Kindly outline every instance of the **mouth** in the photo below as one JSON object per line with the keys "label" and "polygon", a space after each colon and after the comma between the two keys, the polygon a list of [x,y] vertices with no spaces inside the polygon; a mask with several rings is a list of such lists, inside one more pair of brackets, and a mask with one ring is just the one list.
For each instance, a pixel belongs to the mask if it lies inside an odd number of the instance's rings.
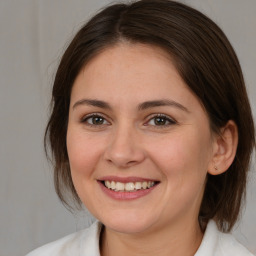
{"label": "mouth", "polygon": [[160,182],[156,181],[144,181],[128,182],[124,182],[109,180],[102,180],[104,181],[99,181],[108,189],[117,192],[135,192],[140,191],[147,190],[155,186]]}
{"label": "mouth", "polygon": [[99,179],[97,181],[101,188],[104,193],[109,197],[116,200],[132,200],[140,198],[152,193],[151,192],[157,187],[157,185],[161,182],[156,180],[139,177],[127,177],[109,176],[105,176],[107,177],[102,177]]}

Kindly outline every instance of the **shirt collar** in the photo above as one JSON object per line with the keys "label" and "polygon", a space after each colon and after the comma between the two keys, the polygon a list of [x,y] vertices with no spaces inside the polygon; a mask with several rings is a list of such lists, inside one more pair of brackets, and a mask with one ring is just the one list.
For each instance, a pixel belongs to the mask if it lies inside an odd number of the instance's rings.
{"label": "shirt collar", "polygon": [[216,223],[212,220],[210,220],[207,225],[207,227],[203,237],[203,239],[199,248],[194,256],[213,256],[214,251],[217,246],[218,240],[218,229]]}
{"label": "shirt collar", "polygon": [[84,239],[81,239],[81,248],[82,248],[80,256],[85,255],[96,256],[100,256],[100,251],[99,247],[100,235],[103,225],[98,221],[95,221],[90,227],[86,233],[87,234],[84,234],[86,241],[86,243],[84,243]]}
{"label": "shirt collar", "polygon": [[[216,223],[212,220],[210,220],[207,226],[203,239],[199,248],[194,256],[213,256],[214,251],[217,246],[218,240],[218,229]],[[98,221],[96,221],[88,230],[85,235],[86,235],[86,243],[81,244],[83,255],[100,256],[100,252],[99,245],[100,235],[103,225],[103,224]]]}

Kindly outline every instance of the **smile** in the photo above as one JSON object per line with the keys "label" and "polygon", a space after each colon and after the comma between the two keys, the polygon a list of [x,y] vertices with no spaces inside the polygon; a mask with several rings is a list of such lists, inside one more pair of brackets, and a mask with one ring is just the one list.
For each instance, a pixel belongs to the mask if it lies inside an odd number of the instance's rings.
{"label": "smile", "polygon": [[145,178],[137,177],[123,177],[111,176],[107,176],[97,180],[98,183],[104,194],[105,194],[109,197],[116,200],[132,200],[140,198],[145,196],[152,193],[151,192],[160,184],[160,181],[153,180]]}
{"label": "smile", "polygon": [[127,183],[111,181],[109,180],[105,180],[107,181],[103,181],[103,183],[105,186],[107,188],[114,191],[119,192],[134,192],[140,190],[145,190],[150,188],[156,185],[156,182],[152,181],[145,181],[141,182],[137,181],[138,182],[127,182]]}

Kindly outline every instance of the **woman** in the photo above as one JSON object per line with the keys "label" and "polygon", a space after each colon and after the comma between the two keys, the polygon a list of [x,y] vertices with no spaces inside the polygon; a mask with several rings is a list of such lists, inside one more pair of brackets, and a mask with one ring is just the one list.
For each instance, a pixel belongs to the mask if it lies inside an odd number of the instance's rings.
{"label": "woman", "polygon": [[208,18],[196,10],[175,1],[161,0],[143,0],[129,4],[115,4],[104,9],[90,20],[77,34],[64,54],[56,74],[53,90],[53,108],[46,132],[54,158],[55,185],[58,196],[67,206],[84,204],[97,220],[90,228],[68,236],[38,249],[28,255],[86,255],[90,256],[141,255],[219,255],[252,255],[228,233],[237,221],[245,191],[247,173],[251,155],[255,142],[254,124],[240,66],[234,50],[221,30]]}

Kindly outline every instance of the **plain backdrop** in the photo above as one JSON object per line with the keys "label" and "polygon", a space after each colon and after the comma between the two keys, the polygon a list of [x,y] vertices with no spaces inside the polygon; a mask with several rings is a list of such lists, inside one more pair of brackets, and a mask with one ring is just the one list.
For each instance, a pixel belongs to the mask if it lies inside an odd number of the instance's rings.
{"label": "plain backdrop", "polygon": [[[55,195],[52,179],[52,168],[45,158],[43,148],[43,136],[49,110],[50,94],[53,79],[59,59],[69,41],[82,24],[100,8],[111,2],[109,1],[93,0],[0,0],[0,145],[0,256],[21,256],[39,246],[90,225],[92,220],[86,211],[77,213],[73,215],[64,208]],[[195,7],[209,16],[224,30],[238,54],[244,73],[249,95],[255,118],[256,108],[256,48],[256,0],[186,0],[185,3]],[[256,197],[255,164],[251,169],[246,206],[241,221],[234,232],[236,237],[252,251],[256,254]]]}

